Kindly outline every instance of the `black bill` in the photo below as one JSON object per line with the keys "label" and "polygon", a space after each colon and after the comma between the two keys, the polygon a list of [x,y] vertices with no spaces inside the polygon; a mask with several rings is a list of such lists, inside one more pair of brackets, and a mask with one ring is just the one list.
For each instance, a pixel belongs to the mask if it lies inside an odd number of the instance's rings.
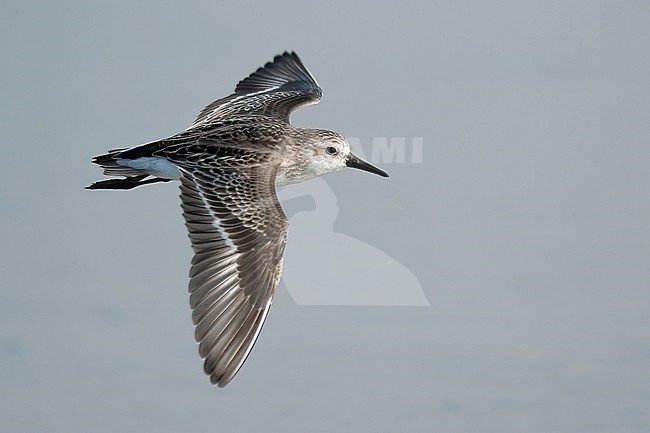
{"label": "black bill", "polygon": [[379,175],[383,177],[389,177],[388,173],[387,173],[380,169],[358,158],[354,154],[350,153],[346,160],[346,166],[349,167],[358,169],[362,170]]}

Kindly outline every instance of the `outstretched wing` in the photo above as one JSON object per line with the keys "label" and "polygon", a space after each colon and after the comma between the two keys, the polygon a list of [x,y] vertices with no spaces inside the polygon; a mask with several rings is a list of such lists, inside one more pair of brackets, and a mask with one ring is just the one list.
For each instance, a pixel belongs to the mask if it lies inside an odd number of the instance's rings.
{"label": "outstretched wing", "polygon": [[189,289],[196,339],[199,344],[199,352],[204,361],[204,369],[213,383],[223,387],[231,380],[241,367],[251,350],[263,325],[281,275],[283,254],[287,232],[287,221],[275,194],[275,179],[277,167],[261,165],[247,168],[181,168],[181,196],[183,213],[195,255],[192,261]]}
{"label": "outstretched wing", "polygon": [[288,123],[291,112],[303,106],[318,103],[322,95],[322,91],[313,76],[305,67],[296,53],[286,53],[275,56],[274,60],[254,72],[250,76],[239,82],[233,94],[215,101],[202,110],[196,119],[192,127],[224,117],[241,114],[248,115],[252,114],[272,117]]}

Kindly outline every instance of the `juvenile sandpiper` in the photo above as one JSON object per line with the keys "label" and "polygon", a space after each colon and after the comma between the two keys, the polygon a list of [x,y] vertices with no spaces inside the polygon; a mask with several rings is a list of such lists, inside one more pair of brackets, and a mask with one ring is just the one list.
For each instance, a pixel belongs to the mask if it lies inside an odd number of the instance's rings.
{"label": "juvenile sandpiper", "polygon": [[263,325],[281,275],[284,249],[287,237],[288,223],[276,195],[276,186],[302,182],[327,173],[351,167],[388,177],[387,173],[353,155],[345,138],[333,131],[292,127],[289,121],[290,114],[300,107],[318,103],[322,95],[321,88],[296,54],[285,52],[238,83],[233,94],[215,101],[202,110],[190,128],[171,137],[129,148],[111,150],[91,160],[102,167],[105,175],[118,177],[94,182],[87,189],[129,189],[151,183],[180,180],[181,205],[194,252],[190,272],[190,303],[200,355],[204,360],[204,370],[214,385],[226,386],[239,370],[250,352]]}

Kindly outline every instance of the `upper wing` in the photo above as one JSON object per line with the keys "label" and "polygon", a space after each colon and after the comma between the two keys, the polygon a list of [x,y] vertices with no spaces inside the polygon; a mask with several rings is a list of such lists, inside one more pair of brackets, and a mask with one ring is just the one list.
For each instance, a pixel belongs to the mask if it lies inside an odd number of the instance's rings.
{"label": "upper wing", "polygon": [[285,52],[284,54],[275,56],[273,61],[260,68],[238,84],[233,94],[213,102],[203,109],[197,117],[192,127],[224,117],[240,114],[258,114],[276,118],[288,123],[291,112],[302,106],[318,103],[322,95],[322,91],[314,78],[302,63],[297,54]]}
{"label": "upper wing", "polygon": [[211,382],[223,387],[234,377],[250,352],[262,327],[281,274],[283,253],[287,234],[287,221],[275,194],[275,178],[278,167],[261,166],[245,168],[190,168],[181,170],[181,194],[183,213],[195,255],[192,261],[189,290],[196,339],[199,344],[199,353],[205,359],[204,370],[210,376]]}

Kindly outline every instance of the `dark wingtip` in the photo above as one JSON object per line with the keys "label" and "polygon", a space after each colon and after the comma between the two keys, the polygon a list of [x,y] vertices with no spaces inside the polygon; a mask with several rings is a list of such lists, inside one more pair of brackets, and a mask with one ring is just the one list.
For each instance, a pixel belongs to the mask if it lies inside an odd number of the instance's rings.
{"label": "dark wingtip", "polygon": [[308,88],[318,88],[318,84],[294,51],[290,52],[286,51],[284,53],[276,55],[272,61],[268,62],[237,84],[235,92],[240,94],[259,91],[267,89],[271,87],[278,86],[292,82],[305,82]]}

